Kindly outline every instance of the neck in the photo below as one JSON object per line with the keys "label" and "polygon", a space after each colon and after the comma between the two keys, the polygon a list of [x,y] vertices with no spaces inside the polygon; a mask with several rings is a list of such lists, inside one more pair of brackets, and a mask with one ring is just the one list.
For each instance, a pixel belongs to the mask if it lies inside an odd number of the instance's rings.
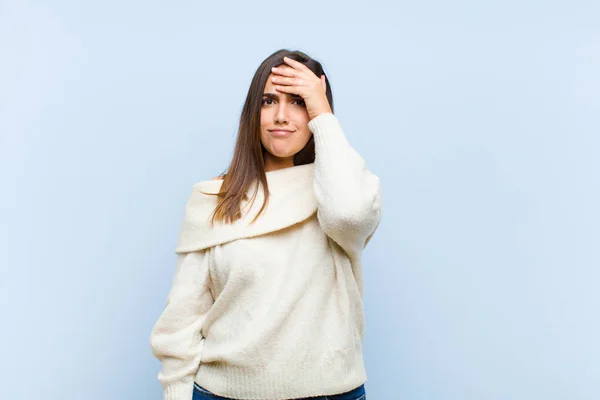
{"label": "neck", "polygon": [[294,156],[284,158],[276,157],[266,151],[264,155],[265,163],[265,172],[286,168],[294,166]]}

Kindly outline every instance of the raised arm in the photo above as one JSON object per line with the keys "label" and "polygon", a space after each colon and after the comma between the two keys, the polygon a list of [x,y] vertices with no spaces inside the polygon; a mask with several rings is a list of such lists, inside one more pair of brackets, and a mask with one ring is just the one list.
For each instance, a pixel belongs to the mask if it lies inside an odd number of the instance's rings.
{"label": "raised arm", "polygon": [[172,287],[168,296],[165,308],[152,330],[150,337],[151,352],[161,361],[162,367],[158,374],[158,379],[164,388],[164,400],[192,400],[195,373],[199,367],[204,340],[201,331],[206,315],[214,301],[208,285],[209,279],[209,250],[178,254]]}
{"label": "raised arm", "polygon": [[343,248],[349,255],[358,256],[368,242],[380,223],[381,215],[381,187],[379,177],[368,170],[365,161],[349,143],[343,132],[339,121],[333,113],[323,113],[309,121],[308,126],[313,133],[315,142],[315,164],[314,189],[318,207],[317,215],[321,226],[325,233]]}

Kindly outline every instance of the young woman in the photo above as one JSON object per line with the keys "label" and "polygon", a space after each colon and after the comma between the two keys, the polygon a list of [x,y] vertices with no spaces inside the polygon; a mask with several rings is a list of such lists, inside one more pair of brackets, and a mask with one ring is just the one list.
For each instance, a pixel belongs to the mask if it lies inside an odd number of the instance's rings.
{"label": "young woman", "polygon": [[153,353],[163,364],[157,378],[164,387],[164,400],[297,399],[366,400],[364,383],[366,379],[361,343],[364,333],[361,253],[379,225],[381,216],[380,179],[366,168],[364,159],[349,144],[333,111],[331,87],[320,63],[299,51],[278,50],[261,63],[252,80],[241,116],[236,146],[227,174],[195,184],[186,206],[176,250],[177,260],[173,282],[165,308],[151,332],[150,342]]}

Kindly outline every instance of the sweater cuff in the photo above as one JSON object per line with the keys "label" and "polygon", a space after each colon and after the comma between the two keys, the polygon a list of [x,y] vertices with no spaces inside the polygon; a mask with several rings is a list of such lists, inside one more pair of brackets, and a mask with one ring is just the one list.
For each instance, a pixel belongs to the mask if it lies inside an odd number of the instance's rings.
{"label": "sweater cuff", "polygon": [[190,382],[181,382],[170,384],[164,386],[164,400],[192,400],[193,396],[194,384],[192,379]]}
{"label": "sweater cuff", "polygon": [[327,151],[327,149],[337,149],[338,151],[346,147],[350,146],[345,135],[344,134],[339,121],[333,113],[322,113],[308,122],[308,128],[314,134],[315,148],[318,154],[321,151]]}

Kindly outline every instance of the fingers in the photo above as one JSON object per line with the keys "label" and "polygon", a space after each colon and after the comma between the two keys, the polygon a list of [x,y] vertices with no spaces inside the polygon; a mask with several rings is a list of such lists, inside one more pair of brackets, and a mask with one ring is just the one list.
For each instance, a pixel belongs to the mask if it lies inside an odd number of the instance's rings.
{"label": "fingers", "polygon": [[302,81],[295,78],[287,77],[272,77],[271,80],[274,84],[289,85],[299,85],[303,82]]}
{"label": "fingers", "polygon": [[308,71],[312,72],[309,68],[302,63],[285,56],[283,60],[289,65],[295,68],[305,71],[305,72]]}
{"label": "fingers", "polygon": [[288,66],[283,66],[285,67],[272,67],[272,73],[284,76],[288,76],[292,77],[297,75],[297,72],[292,68]]}
{"label": "fingers", "polygon": [[299,94],[296,86],[286,85],[288,86],[275,86],[275,88],[276,90],[281,92],[295,94]]}

